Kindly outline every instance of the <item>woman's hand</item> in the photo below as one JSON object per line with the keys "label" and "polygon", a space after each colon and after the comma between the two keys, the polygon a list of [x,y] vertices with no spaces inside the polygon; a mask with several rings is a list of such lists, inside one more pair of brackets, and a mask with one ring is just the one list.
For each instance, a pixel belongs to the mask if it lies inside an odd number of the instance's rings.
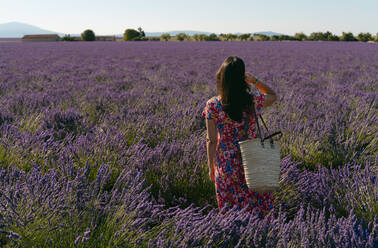
{"label": "woman's hand", "polygon": [[250,73],[246,72],[245,75],[245,80],[247,83],[254,84],[255,86],[256,82],[256,78],[252,75]]}
{"label": "woman's hand", "polygon": [[215,171],[214,166],[211,166],[209,169],[209,176],[212,181],[215,182]]}
{"label": "woman's hand", "polygon": [[[277,95],[273,89],[272,89],[267,85],[263,82],[258,79],[252,75],[248,73],[245,73],[245,81],[248,83],[254,84],[256,88],[260,91],[265,95],[265,99],[262,106],[264,108],[269,106],[273,104],[277,99]],[[258,84],[255,83],[258,82]]]}

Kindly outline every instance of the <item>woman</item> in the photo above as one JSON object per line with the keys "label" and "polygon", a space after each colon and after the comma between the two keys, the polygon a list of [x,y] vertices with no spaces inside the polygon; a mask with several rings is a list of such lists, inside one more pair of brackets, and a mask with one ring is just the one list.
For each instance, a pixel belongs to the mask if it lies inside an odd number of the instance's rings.
{"label": "woman", "polygon": [[[207,153],[210,179],[215,182],[216,196],[219,210],[223,210],[222,214],[236,205],[237,210],[246,207],[252,213],[257,213],[260,217],[264,217],[273,207],[273,197],[272,192],[260,193],[250,191],[247,186],[241,161],[240,148],[237,141],[254,138],[257,138],[255,129],[256,127],[255,119],[252,111],[252,102],[253,100],[257,115],[261,114],[261,109],[271,105],[276,101],[277,95],[271,88],[248,73],[245,73],[245,64],[238,56],[229,56],[222,64],[216,74],[218,96],[215,96],[208,100],[202,114],[206,118],[207,138]],[[248,92],[248,83],[255,85],[258,89],[260,93],[254,94]],[[248,118],[248,135],[243,131],[244,122]]]}

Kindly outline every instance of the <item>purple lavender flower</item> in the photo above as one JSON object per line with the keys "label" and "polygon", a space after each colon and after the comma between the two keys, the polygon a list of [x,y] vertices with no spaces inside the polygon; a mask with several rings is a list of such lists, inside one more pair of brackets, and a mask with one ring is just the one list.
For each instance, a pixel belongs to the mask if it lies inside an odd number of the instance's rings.
{"label": "purple lavender flower", "polygon": [[[85,246],[214,247],[285,247],[289,246],[318,247],[373,247],[378,242],[376,236],[376,151],[377,95],[376,90],[378,53],[376,47],[363,43],[301,42],[205,42],[162,43],[145,42],[116,43],[102,42],[92,44],[76,43],[0,43],[0,197],[0,230],[7,242],[20,246],[26,241],[34,240],[33,246],[46,242],[59,243],[60,233],[76,233],[79,225],[83,233],[71,241],[76,245],[86,242]],[[275,105],[262,111],[270,131],[281,130],[284,134],[281,140],[282,155],[280,189],[276,192],[273,210],[265,217],[230,208],[226,215],[221,215],[217,207],[213,183],[209,180],[206,165],[205,123],[200,114],[207,99],[216,94],[214,73],[227,55],[240,55],[246,63],[246,69],[275,89],[280,98]]]}

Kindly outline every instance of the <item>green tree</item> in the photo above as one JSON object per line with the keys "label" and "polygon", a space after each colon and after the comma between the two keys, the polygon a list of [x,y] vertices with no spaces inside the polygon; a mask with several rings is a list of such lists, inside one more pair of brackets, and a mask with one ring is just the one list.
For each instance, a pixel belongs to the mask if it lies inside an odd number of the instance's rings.
{"label": "green tree", "polygon": [[87,41],[95,41],[95,34],[92,30],[88,29],[86,30],[82,33],[81,32],[81,36],[82,40]]}
{"label": "green tree", "polygon": [[323,41],[327,40],[327,36],[321,32],[313,32],[313,34],[312,32],[308,38],[309,40],[318,41]]}
{"label": "green tree", "polygon": [[357,41],[357,40],[351,32],[345,33],[347,32],[342,32],[342,34],[340,38],[341,41]]}
{"label": "green tree", "polygon": [[279,35],[279,40],[294,40],[296,39],[292,36],[286,35]]}
{"label": "green tree", "polygon": [[326,31],[323,35],[324,39],[330,41],[339,41],[339,37],[333,34],[329,31]]}
{"label": "green tree", "polygon": [[268,41],[270,39],[269,36],[268,36],[264,34],[260,34],[256,33],[258,34],[255,33],[253,36],[253,40],[258,41]]}
{"label": "green tree", "polygon": [[201,41],[206,41],[208,38],[209,37],[205,34],[199,34],[198,38],[200,42]]}
{"label": "green tree", "polygon": [[336,35],[331,35],[333,36],[329,37],[329,40],[332,41],[338,41],[341,39]]}
{"label": "green tree", "polygon": [[378,32],[374,38],[374,41],[377,42],[378,42]]}
{"label": "green tree", "polygon": [[204,40],[209,41],[219,41],[220,40],[216,34],[214,33],[212,33],[204,38],[206,39]]}
{"label": "green tree", "polygon": [[325,31],[327,32],[323,33],[323,37],[327,40],[330,40],[331,36],[332,38],[332,33],[329,31]]}
{"label": "green tree", "polygon": [[251,35],[251,33],[243,33],[245,34],[240,34],[239,37],[240,40],[245,41],[249,39]]}
{"label": "green tree", "polygon": [[226,38],[226,34],[222,33],[221,34],[220,32],[219,37],[221,40],[225,40]]}
{"label": "green tree", "polygon": [[74,41],[74,38],[70,36],[70,34],[66,35],[64,37],[63,36],[61,40],[64,41]]}
{"label": "green tree", "polygon": [[160,37],[160,39],[166,41],[170,40],[171,37],[169,33],[163,33]]}
{"label": "green tree", "polygon": [[238,37],[236,34],[228,33],[225,35],[225,37],[227,41],[229,40],[233,41],[231,40],[236,40]]}
{"label": "green tree", "polygon": [[336,35],[333,34],[327,37],[329,41],[338,41],[341,39]]}
{"label": "green tree", "polygon": [[304,41],[308,39],[308,37],[302,32],[298,33],[297,32],[294,36],[295,39],[300,41]]}
{"label": "green tree", "polygon": [[138,39],[140,34],[137,30],[133,29],[126,29],[124,33],[124,35],[123,40],[126,41],[132,41]]}
{"label": "green tree", "polygon": [[275,41],[279,41],[279,36],[278,35],[274,35],[270,37],[270,40]]}
{"label": "green tree", "polygon": [[176,35],[176,39],[180,41],[184,41],[184,40],[188,39],[188,38],[187,34],[183,33],[180,33]]}
{"label": "green tree", "polygon": [[160,41],[160,37],[148,37],[147,40],[152,41]]}
{"label": "green tree", "polygon": [[369,33],[360,33],[357,35],[357,39],[360,41],[361,41],[365,42],[374,40],[373,36]]}
{"label": "green tree", "polygon": [[141,27],[138,28],[139,36],[140,37],[145,37],[145,32],[143,31]]}
{"label": "green tree", "polygon": [[149,40],[145,35],[145,33],[140,26],[138,29],[139,36],[134,38],[133,40],[138,41],[145,41]]}
{"label": "green tree", "polygon": [[191,37],[196,41],[199,41],[199,34],[195,34]]}

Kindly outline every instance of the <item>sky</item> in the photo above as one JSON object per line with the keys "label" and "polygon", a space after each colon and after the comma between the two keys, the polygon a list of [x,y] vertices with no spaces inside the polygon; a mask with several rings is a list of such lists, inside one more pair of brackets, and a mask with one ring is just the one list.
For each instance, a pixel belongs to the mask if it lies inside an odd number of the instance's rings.
{"label": "sky", "polygon": [[136,29],[140,27],[146,32],[164,32],[178,30],[192,30],[219,33],[234,33],[238,32],[247,33],[266,31],[271,31],[289,35],[293,35],[298,32],[303,32],[307,35],[313,32],[322,32],[329,31],[339,36],[343,32],[351,32],[356,35],[361,32],[369,32],[375,35],[378,31],[378,0],[241,0],[228,1],[220,0],[92,0],[0,0],[0,24],[10,22],[21,22],[37,26],[52,31],[70,34],[79,33],[86,29],[91,29],[97,34],[120,34],[129,28]]}

